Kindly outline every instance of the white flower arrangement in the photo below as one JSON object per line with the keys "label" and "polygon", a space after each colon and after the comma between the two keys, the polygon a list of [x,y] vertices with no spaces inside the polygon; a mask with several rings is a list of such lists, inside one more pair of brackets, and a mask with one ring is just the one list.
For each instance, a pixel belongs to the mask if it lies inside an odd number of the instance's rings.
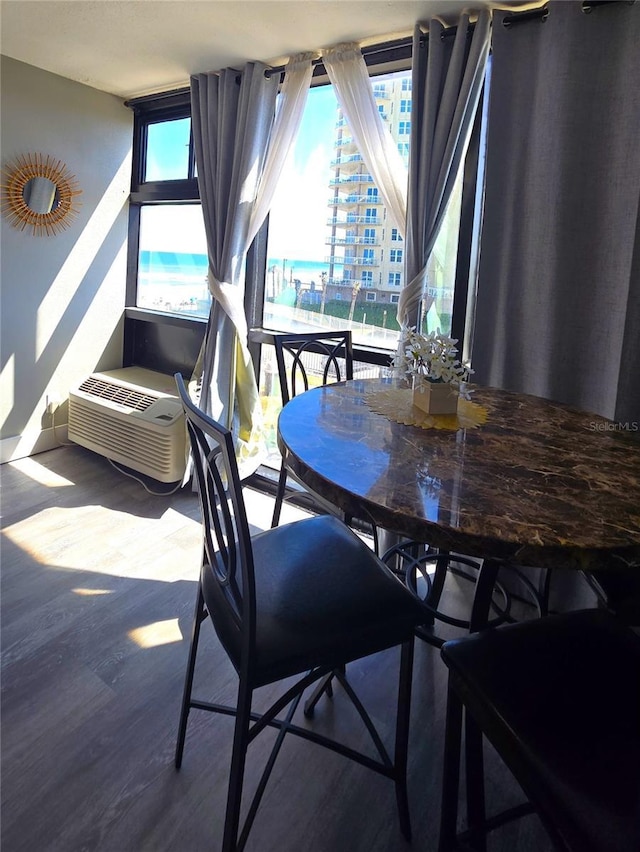
{"label": "white flower arrangement", "polygon": [[397,355],[391,361],[392,373],[395,377],[408,379],[411,383],[414,377],[421,377],[425,380],[434,383],[446,383],[455,387],[460,395],[468,399],[470,391],[462,386],[473,372],[470,368],[461,364],[457,357],[458,352],[456,345],[458,341],[442,334],[439,329],[427,335],[420,334],[415,328],[402,327]]}

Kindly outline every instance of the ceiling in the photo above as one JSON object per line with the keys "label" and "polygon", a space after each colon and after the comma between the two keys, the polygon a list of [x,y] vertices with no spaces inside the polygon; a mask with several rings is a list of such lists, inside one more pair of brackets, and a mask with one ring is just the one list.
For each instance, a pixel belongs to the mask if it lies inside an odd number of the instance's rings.
{"label": "ceiling", "polygon": [[[462,9],[468,8],[469,0],[0,0],[0,49],[7,56],[123,98],[187,86],[190,74],[240,65],[250,59],[281,65],[291,53],[328,47],[343,41],[357,41],[362,45],[410,34],[416,21],[438,16],[452,24]],[[521,0],[500,3],[480,0],[477,6],[510,7],[532,5]]]}

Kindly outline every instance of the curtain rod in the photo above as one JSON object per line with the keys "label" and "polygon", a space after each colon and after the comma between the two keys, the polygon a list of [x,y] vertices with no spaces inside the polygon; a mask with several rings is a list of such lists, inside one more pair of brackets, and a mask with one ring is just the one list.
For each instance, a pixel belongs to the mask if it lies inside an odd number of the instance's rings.
{"label": "curtain rod", "polygon": [[[389,52],[410,50],[412,46],[412,37],[406,37],[404,38],[381,43],[362,48],[362,54],[366,62],[369,57],[373,57],[382,53]],[[286,65],[274,67],[265,71],[265,76],[270,77],[276,74],[282,75],[286,69]],[[324,66],[322,58],[312,60],[312,66],[319,69],[324,70]]]}
{"label": "curtain rod", "polygon": [[[515,24],[522,23],[533,20],[539,20],[543,22],[547,20],[549,13],[549,7],[546,5],[541,7],[534,9],[510,13],[504,16],[502,23],[504,27],[508,28]],[[607,6],[617,3],[624,3],[630,6],[635,4],[636,0],[583,0],[581,7],[582,12],[589,15],[596,7]]]}
{"label": "curtain rod", "polygon": [[[406,53],[409,57],[413,44],[413,36],[363,47],[361,51],[367,65],[375,63],[367,60],[383,53],[392,52]],[[455,36],[458,28],[456,24],[444,29],[439,37],[443,40]],[[312,66],[318,70],[314,72],[314,76],[318,76],[324,72],[324,66],[322,58],[312,59]],[[275,74],[283,75],[286,69],[286,65],[274,67],[265,71],[265,76],[268,78]],[[420,38],[421,45],[428,43],[429,33],[425,31]],[[468,25],[468,34],[472,33],[475,27],[475,22]],[[403,55],[397,58],[405,58]]]}

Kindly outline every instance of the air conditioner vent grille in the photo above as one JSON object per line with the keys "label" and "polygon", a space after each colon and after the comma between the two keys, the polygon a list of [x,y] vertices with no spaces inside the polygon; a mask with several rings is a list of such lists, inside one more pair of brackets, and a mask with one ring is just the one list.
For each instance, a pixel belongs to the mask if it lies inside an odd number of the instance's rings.
{"label": "air conditioner vent grille", "polygon": [[157,401],[157,397],[151,396],[137,390],[129,388],[92,376],[91,376],[80,385],[80,390],[92,396],[98,397],[140,411],[144,411],[152,404]]}

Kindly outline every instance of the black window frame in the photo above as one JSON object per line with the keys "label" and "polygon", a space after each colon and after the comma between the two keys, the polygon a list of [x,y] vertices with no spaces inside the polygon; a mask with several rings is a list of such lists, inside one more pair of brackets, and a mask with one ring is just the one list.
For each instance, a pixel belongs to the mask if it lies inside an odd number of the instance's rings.
{"label": "black window frame", "polygon": [[154,204],[200,203],[199,187],[195,173],[195,156],[192,131],[189,136],[188,178],[159,181],[145,181],[148,129],[150,125],[178,119],[191,118],[190,89],[181,89],[157,95],[135,99],[126,103],[134,113],[131,185],[130,189],[126,297],[126,309],[137,309],[137,293],[140,219],[142,206]]}

